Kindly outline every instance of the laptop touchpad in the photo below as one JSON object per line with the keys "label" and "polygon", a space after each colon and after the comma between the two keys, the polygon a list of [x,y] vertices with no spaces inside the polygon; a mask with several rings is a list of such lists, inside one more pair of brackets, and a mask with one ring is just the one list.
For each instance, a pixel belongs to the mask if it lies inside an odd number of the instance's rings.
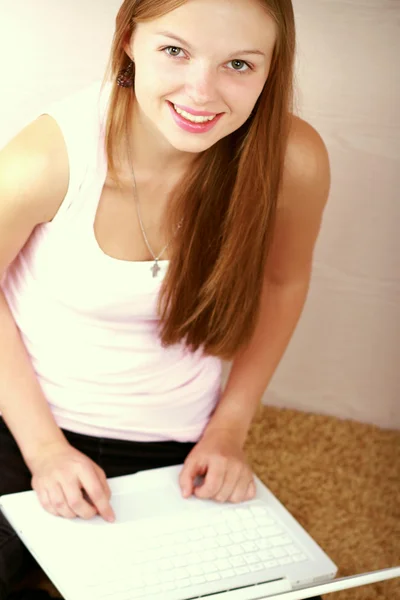
{"label": "laptop touchpad", "polygon": [[125,522],[180,512],[186,508],[185,502],[175,490],[172,485],[165,485],[153,490],[140,491],[138,490],[133,492],[113,495],[111,500],[111,504],[115,513],[117,522]]}

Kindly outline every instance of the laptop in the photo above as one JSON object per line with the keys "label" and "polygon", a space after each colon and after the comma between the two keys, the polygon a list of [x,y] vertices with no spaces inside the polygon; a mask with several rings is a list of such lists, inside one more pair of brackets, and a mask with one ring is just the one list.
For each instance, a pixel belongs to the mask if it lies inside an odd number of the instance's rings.
{"label": "laptop", "polygon": [[199,597],[208,600],[259,600],[264,599],[299,600],[400,576],[400,567],[335,580],[338,568],[265,485],[255,476],[256,494],[255,499],[239,504],[224,504],[192,497],[185,499],[180,495],[179,476],[182,464],[109,479],[116,522],[107,524],[99,515],[88,521],[78,518],[71,520],[53,516],[42,508],[34,491],[0,496],[0,508],[30,552],[66,600],[191,600]]}

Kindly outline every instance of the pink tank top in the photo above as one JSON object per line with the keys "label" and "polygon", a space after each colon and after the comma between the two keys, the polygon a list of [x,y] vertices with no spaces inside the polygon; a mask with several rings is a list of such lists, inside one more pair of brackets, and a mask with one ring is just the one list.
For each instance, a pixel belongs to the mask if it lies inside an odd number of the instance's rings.
{"label": "pink tank top", "polygon": [[182,343],[164,350],[156,333],[156,302],[161,282],[168,268],[168,261],[161,261],[158,277],[153,279],[150,262],[130,262],[111,258],[100,249],[94,233],[94,222],[98,204],[107,174],[107,164],[104,146],[104,129],[110,83],[100,95],[100,82],[96,82],[79,92],[51,105],[40,114],[48,114],[55,118],[63,133],[70,161],[70,182],[68,192],[53,222],[38,226],[4,276],[2,287],[29,354],[38,379],[57,423],[62,428],[86,435],[136,441],[198,441],[221,395],[222,360],[204,354],[202,348],[192,354]]}

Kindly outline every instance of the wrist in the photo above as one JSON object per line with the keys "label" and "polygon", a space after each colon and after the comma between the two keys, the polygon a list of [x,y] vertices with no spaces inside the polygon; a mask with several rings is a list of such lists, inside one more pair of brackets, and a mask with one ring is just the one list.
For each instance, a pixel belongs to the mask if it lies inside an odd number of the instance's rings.
{"label": "wrist", "polygon": [[209,425],[206,428],[203,433],[202,438],[205,438],[211,435],[219,437],[223,437],[227,438],[237,445],[243,450],[247,437],[249,428],[244,426],[234,421],[230,421],[222,423],[217,421],[210,421]]}
{"label": "wrist", "polygon": [[55,454],[66,449],[70,444],[60,430],[60,434],[57,438],[46,440],[42,440],[38,442],[33,446],[22,451],[25,462],[30,471],[32,472],[36,465],[42,458],[51,454]]}

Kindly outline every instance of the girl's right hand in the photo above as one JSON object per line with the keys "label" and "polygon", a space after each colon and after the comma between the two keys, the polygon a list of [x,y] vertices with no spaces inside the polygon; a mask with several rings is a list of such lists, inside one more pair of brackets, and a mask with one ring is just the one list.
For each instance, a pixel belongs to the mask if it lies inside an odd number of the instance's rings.
{"label": "girl's right hand", "polygon": [[111,492],[104,471],[88,457],[77,450],[68,443],[48,449],[28,464],[32,475],[32,487],[37,493],[39,500],[44,509],[55,516],[60,516],[70,519],[80,517],[87,520],[98,514],[105,520],[111,522],[115,520],[114,512],[110,504]]}

